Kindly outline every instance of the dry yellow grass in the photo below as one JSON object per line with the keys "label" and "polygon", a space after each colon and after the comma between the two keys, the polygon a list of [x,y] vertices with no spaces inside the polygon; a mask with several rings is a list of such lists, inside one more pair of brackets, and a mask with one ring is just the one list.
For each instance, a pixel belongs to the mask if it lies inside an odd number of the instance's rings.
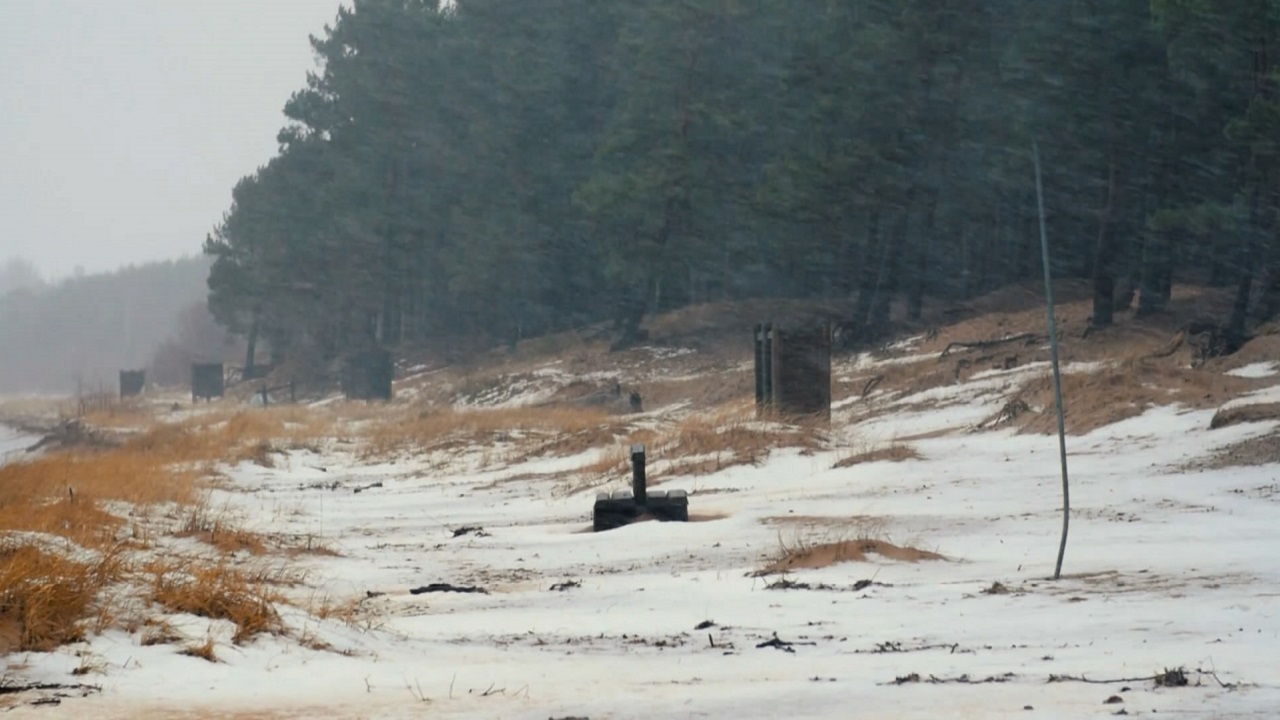
{"label": "dry yellow grass", "polygon": [[280,626],[275,604],[286,600],[276,588],[289,579],[281,570],[268,568],[248,569],[221,561],[215,564],[185,563],[173,560],[159,560],[149,564],[146,569],[151,579],[148,599],[172,612],[188,613],[203,617],[230,621],[237,627],[232,641],[240,643],[260,633],[278,631]]}
{"label": "dry yellow grass", "polygon": [[309,614],[321,620],[333,620],[349,624],[355,623],[360,613],[362,597],[337,600],[328,595],[324,595],[317,597],[312,597],[305,607]]}
{"label": "dry yellow grass", "polygon": [[[102,449],[74,449],[27,461],[11,463],[0,467],[0,529],[44,532],[68,537],[88,546],[113,542],[120,519],[102,510],[104,502],[116,502],[141,507],[165,503],[191,505],[199,502],[210,465],[220,461],[269,463],[274,449],[270,442],[295,440],[321,432],[319,424],[332,422],[330,418],[310,419],[302,409],[290,408],[277,411],[241,412],[220,418],[209,416],[179,424],[160,424],[125,439],[119,446]],[[224,528],[200,526],[187,531],[208,532]]]}
{"label": "dry yellow grass", "polygon": [[[276,584],[288,579],[282,571],[234,566],[216,557],[154,560],[135,571],[126,560],[153,556],[154,533],[197,538],[221,555],[245,551],[256,556],[269,552],[267,537],[241,529],[228,510],[210,507],[208,483],[211,468],[218,462],[269,462],[275,444],[326,435],[335,418],[295,407],[247,412],[208,413],[184,422],[135,427],[118,445],[101,448],[75,448],[0,467],[0,541],[13,532],[37,533],[34,537],[16,536],[0,547],[0,654],[15,650],[46,650],[120,623],[130,593],[121,593],[118,586],[147,588],[144,596],[165,611],[191,613],[235,623],[237,642],[278,628]],[[81,549],[67,556],[46,550],[38,535],[66,538]],[[150,523],[153,507],[177,505],[176,525]],[[172,630],[144,630],[146,642],[172,642]],[[126,627],[142,628],[142,621],[132,616]],[[128,423],[147,421],[139,412]],[[117,427],[125,426],[124,415],[116,415]]]}
{"label": "dry yellow grass", "polygon": [[596,459],[578,469],[578,480],[571,490],[579,490],[595,486],[599,481],[626,475],[630,465],[630,446],[636,443],[644,444],[650,468],[647,477],[652,485],[674,477],[708,475],[734,466],[761,463],[772,451],[783,448],[797,448],[808,451],[819,449],[827,444],[827,429],[820,423],[799,423],[757,418],[754,402],[737,400],[706,411],[695,412],[650,428],[638,428],[614,436],[611,443],[597,445],[602,450]]}
{"label": "dry yellow grass", "polygon": [[[1215,407],[1256,386],[1256,381],[1224,375],[1206,370],[1181,367],[1169,360],[1148,360],[1131,358],[1090,372],[1068,373],[1061,375],[1065,428],[1069,434],[1081,434],[1139,415],[1150,407],[1178,404],[1197,409]],[[1040,408],[1042,412],[1024,412],[1015,419],[1022,432],[1047,434],[1057,431],[1051,377],[1039,377],[1027,382],[1016,396],[1030,408]]]}
{"label": "dry yellow grass", "polygon": [[698,413],[687,417],[661,433],[653,456],[670,461],[669,467],[654,475],[656,479],[675,476],[708,474],[738,465],[761,463],[774,450],[782,448],[819,449],[826,444],[825,430],[820,423],[788,422],[756,418],[754,402],[736,401],[721,406],[707,413]]}
{"label": "dry yellow grass", "polygon": [[262,555],[268,552],[267,540],[261,534],[248,531],[236,525],[228,505],[218,509],[212,508],[210,497],[206,494],[185,509],[180,528],[175,532],[175,536],[194,538],[225,553],[248,552],[252,555]]}
{"label": "dry yellow grass", "polygon": [[84,638],[86,630],[84,620],[93,614],[93,606],[102,588],[119,579],[124,570],[119,552],[105,552],[92,559],[74,559],[30,545],[0,546],[0,656],[15,651],[43,651]]}
{"label": "dry yellow grass", "polygon": [[200,658],[213,663],[218,662],[215,651],[216,645],[212,636],[207,636],[203,642],[186,644],[181,650],[179,654]]}
{"label": "dry yellow grass", "polygon": [[366,456],[378,457],[411,450],[438,450],[486,443],[510,445],[515,458],[527,458],[542,455],[566,456],[576,454],[608,442],[625,429],[625,421],[597,407],[522,407],[490,409],[463,409],[447,408],[413,411],[373,424],[365,433]]}
{"label": "dry yellow grass", "polygon": [[916,459],[921,459],[921,455],[914,447],[903,444],[895,443],[886,446],[859,451],[840,458],[834,463],[833,468],[846,468],[859,464],[884,461],[891,462],[899,462]]}
{"label": "dry yellow grass", "polygon": [[662,436],[657,430],[645,428],[632,431],[601,448],[596,459],[579,468],[579,472],[589,478],[609,477],[628,472],[630,467],[630,447],[635,444],[643,444],[649,452],[661,446]]}
{"label": "dry yellow grass", "polygon": [[822,542],[810,542],[796,541],[789,544],[780,541],[780,550],[754,575],[761,576],[783,573],[801,569],[818,569],[845,562],[865,562],[872,553],[887,559],[908,562],[918,562],[924,560],[944,560],[943,555],[907,546],[898,546],[886,540],[859,533],[859,538]]}
{"label": "dry yellow grass", "polygon": [[100,402],[87,406],[81,416],[82,421],[94,427],[103,428],[130,429],[149,426],[155,422],[155,408],[138,398],[121,399],[112,395],[108,402]]}
{"label": "dry yellow grass", "polygon": [[141,632],[139,641],[142,646],[148,646],[172,644],[181,641],[182,637],[172,626],[168,621],[164,620],[146,622]]}

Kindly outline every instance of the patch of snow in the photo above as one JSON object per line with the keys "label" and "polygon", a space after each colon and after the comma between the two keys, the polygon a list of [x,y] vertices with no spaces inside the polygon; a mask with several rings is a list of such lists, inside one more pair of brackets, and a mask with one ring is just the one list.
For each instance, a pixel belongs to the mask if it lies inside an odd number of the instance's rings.
{"label": "patch of snow", "polygon": [[0,424],[0,466],[21,456],[26,450],[37,442],[39,438],[6,425]]}
{"label": "patch of snow", "polygon": [[669,347],[641,346],[636,349],[646,352],[656,359],[670,359],[692,354],[697,353],[694,348]]}
{"label": "patch of snow", "polygon": [[903,350],[908,349],[918,344],[924,339],[925,335],[916,335],[889,344],[888,347],[895,350]]}
{"label": "patch of snow", "polygon": [[1276,403],[1280,402],[1280,383],[1247,393],[1246,393],[1223,404],[1222,408],[1224,409],[1256,404]]}
{"label": "patch of snow", "polygon": [[861,352],[856,355],[851,362],[847,361],[838,364],[840,369],[845,371],[856,370],[864,370],[887,366],[912,364],[935,358],[934,356],[921,354],[913,355],[891,356],[887,357],[873,352]]}
{"label": "patch of snow", "polygon": [[1278,372],[1276,362],[1262,362],[1254,363],[1228,371],[1225,374],[1230,376],[1253,379],[1257,379],[1274,376]]}

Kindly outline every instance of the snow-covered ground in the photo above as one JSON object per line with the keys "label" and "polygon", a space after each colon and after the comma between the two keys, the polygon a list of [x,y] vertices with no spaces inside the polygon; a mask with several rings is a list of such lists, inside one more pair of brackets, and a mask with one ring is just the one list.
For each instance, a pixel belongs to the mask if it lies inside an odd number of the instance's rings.
{"label": "snow-covered ground", "polygon": [[[602,534],[589,533],[592,493],[568,493],[561,473],[585,458],[538,461],[492,471],[445,470],[421,457],[370,465],[339,449],[292,451],[272,468],[238,466],[228,493],[249,528],[314,538],[342,554],[303,558],[308,585],[293,592],[301,598],[361,601],[350,622],[285,610],[294,638],[263,637],[241,647],[230,644],[230,628],[197,618],[174,619],[191,639],[218,639],[216,664],[180,655],[174,645],[141,646],[137,638],[117,631],[56,652],[8,658],[25,681],[100,683],[103,692],[50,707],[18,707],[8,717],[170,718],[189,717],[780,718],[1090,718],[1117,715],[1270,719],[1280,712],[1280,489],[1277,466],[1183,472],[1186,462],[1275,428],[1270,422],[1207,430],[1213,412],[1160,408],[1081,437],[1069,438],[1072,514],[1062,580],[1052,581],[1062,519],[1056,437],[966,431],[1003,401],[987,377],[952,398],[950,410],[881,415],[860,431],[873,443],[955,427],[954,434],[911,442],[923,459],[832,469],[842,452],[776,451],[767,462],[665,484],[689,490],[695,523],[642,523]],[[783,546],[851,538],[869,527],[889,541],[943,554],[944,561],[844,563],[788,575],[811,589],[769,589],[775,579],[750,576]],[[1181,666],[1192,685],[1160,688],[1149,677]],[[484,588],[487,593],[410,592],[433,582]],[[88,652],[105,674],[72,678]],[[301,647],[298,636],[329,645],[326,651]]]}
{"label": "snow-covered ground", "polygon": [[1227,372],[1226,374],[1237,377],[1256,379],[1270,377],[1277,374],[1277,364],[1273,362],[1260,362],[1250,364]]}
{"label": "snow-covered ground", "polygon": [[20,455],[38,439],[30,435],[4,424],[0,423],[0,465],[4,464],[10,460]]}

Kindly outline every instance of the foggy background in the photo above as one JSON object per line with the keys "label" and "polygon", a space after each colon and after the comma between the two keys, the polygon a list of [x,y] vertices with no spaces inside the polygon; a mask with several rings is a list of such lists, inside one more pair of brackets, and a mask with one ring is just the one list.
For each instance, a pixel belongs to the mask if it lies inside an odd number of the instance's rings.
{"label": "foggy background", "polygon": [[[162,339],[180,331],[177,319],[207,292],[201,242],[227,209],[234,181],[275,153],[283,103],[316,66],[307,38],[335,19],[339,0],[226,0],[214,3],[189,3],[166,0],[43,0],[5,4],[5,22],[0,25],[0,108],[0,333],[0,394],[22,391],[69,392],[79,377],[89,384],[114,380],[117,369],[146,363]],[[97,279],[77,278],[160,261],[166,262]],[[2,297],[20,286],[37,292],[31,296]]]}

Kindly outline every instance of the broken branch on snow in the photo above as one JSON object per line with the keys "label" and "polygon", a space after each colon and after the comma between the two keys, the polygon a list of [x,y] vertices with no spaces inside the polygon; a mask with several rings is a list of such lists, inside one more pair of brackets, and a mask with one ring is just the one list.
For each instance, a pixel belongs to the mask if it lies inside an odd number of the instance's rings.
{"label": "broken branch on snow", "polygon": [[953,348],[968,349],[984,349],[1021,341],[1031,342],[1040,339],[1040,335],[1027,332],[996,339],[966,342],[956,341],[949,343],[940,354],[939,360],[947,357]]}

